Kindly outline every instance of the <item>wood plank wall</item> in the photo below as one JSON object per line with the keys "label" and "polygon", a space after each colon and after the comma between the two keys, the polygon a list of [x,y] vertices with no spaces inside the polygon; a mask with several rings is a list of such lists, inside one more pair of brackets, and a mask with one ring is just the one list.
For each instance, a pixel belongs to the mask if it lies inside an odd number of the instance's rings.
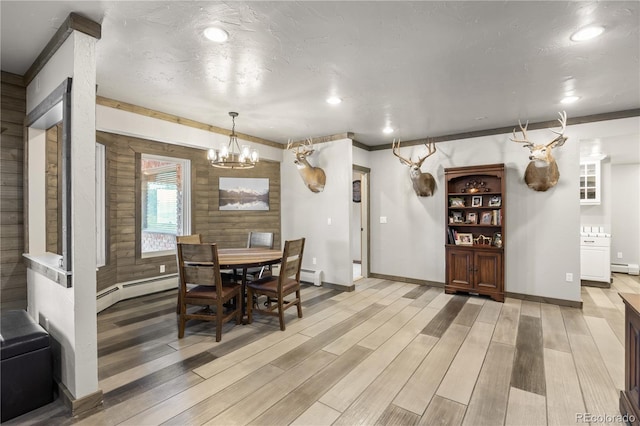
{"label": "wood plank wall", "polygon": [[[239,171],[218,169],[210,166],[204,150],[178,146],[127,136],[97,131],[97,142],[106,145],[107,168],[108,254],[107,265],[99,269],[97,290],[101,291],[118,283],[160,276],[159,269],[162,263],[166,268],[165,274],[176,273],[176,261],[174,255],[144,259],[136,258],[135,242],[136,225],[139,221],[135,198],[136,190],[136,153],[143,153],[191,159],[192,177],[192,233],[201,233],[205,242],[217,242],[220,248],[246,246],[248,231],[275,232],[275,247],[280,247],[280,166],[278,162],[261,161],[254,169]],[[218,193],[219,177],[251,177],[270,178],[270,211],[218,211]]]}
{"label": "wood plank wall", "polygon": [[2,72],[0,81],[1,113],[0,160],[0,309],[25,309],[27,304],[26,269],[22,261],[22,254],[24,250],[23,202],[24,132],[23,124],[26,114],[26,90],[21,76]]}
{"label": "wood plank wall", "polygon": [[47,195],[46,204],[46,250],[52,253],[62,254],[62,241],[57,237],[61,231],[61,219],[58,213],[61,207],[58,195],[60,193],[61,183],[58,174],[58,165],[61,159],[61,153],[58,142],[61,137],[61,125],[57,125],[47,130],[46,135],[46,159],[47,163],[46,174]]}

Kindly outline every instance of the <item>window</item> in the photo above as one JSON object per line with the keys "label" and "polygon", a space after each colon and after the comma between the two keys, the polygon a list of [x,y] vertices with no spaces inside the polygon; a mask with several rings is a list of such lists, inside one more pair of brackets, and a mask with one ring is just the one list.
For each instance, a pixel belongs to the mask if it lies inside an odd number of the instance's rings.
{"label": "window", "polygon": [[190,164],[189,160],[142,154],[140,167],[141,199],[141,257],[149,257],[175,254],[175,236],[190,234]]}

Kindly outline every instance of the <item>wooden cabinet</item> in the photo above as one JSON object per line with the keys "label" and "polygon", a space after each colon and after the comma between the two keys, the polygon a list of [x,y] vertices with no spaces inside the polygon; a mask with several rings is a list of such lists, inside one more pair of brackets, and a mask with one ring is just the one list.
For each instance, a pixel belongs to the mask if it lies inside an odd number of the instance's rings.
{"label": "wooden cabinet", "polygon": [[465,292],[487,295],[498,301],[504,301],[505,195],[504,164],[464,167],[445,169],[446,193],[446,264],[446,278],[445,289],[446,293]]}
{"label": "wooden cabinet", "polygon": [[620,393],[619,407],[622,414],[628,416],[624,421],[635,426],[640,425],[640,295],[636,294],[629,294],[621,293],[620,295],[625,304],[625,387]]}

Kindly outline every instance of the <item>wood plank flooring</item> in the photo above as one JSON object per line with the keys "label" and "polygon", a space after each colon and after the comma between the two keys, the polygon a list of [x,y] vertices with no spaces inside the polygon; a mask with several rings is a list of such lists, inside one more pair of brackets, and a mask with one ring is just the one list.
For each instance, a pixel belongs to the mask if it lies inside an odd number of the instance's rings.
{"label": "wood plank flooring", "polygon": [[560,425],[575,424],[578,414],[617,416],[619,391],[624,382],[624,310],[618,291],[640,293],[640,278],[616,273],[611,289],[582,288],[584,310],[506,298],[504,305],[480,296],[447,295],[440,289],[378,279],[357,280],[355,292],[345,293],[305,285],[302,294],[304,316],[299,320],[294,309],[286,314],[287,331],[281,332],[276,318],[256,316],[252,325],[225,324],[221,343],[216,343],[213,324],[190,321],[183,339],[177,339],[174,291],[120,302],[98,315],[99,381],[105,397],[102,407],[72,418],[60,400],[6,423],[37,425],[201,425],[355,425]]}

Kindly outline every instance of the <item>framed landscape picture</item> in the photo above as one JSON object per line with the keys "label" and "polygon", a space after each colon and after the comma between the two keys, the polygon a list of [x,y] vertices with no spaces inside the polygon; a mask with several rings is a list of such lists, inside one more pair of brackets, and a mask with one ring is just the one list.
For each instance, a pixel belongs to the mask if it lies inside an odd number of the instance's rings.
{"label": "framed landscape picture", "polygon": [[269,211],[269,178],[237,178],[219,177],[219,210]]}

